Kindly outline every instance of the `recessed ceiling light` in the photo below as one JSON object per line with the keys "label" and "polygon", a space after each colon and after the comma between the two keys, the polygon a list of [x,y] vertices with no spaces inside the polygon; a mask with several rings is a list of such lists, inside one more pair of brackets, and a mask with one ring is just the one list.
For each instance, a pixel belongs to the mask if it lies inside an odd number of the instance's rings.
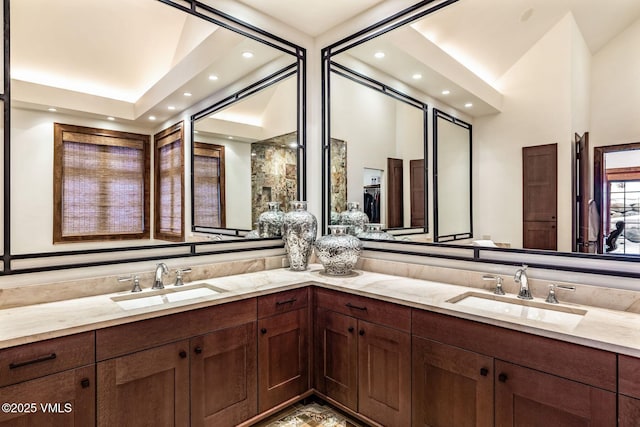
{"label": "recessed ceiling light", "polygon": [[230,140],[235,138],[232,136],[228,136],[228,140],[229,138]]}
{"label": "recessed ceiling light", "polygon": [[156,117],[154,116],[149,116],[149,120],[154,121],[156,120]]}
{"label": "recessed ceiling light", "polygon": [[56,112],[57,110],[56,108],[50,107],[52,108],[48,108],[48,111],[52,112]]}
{"label": "recessed ceiling light", "polygon": [[418,73],[414,74],[413,74],[412,78],[416,80],[418,80],[422,78],[422,75]]}
{"label": "recessed ceiling light", "polygon": [[192,95],[192,93],[188,92],[184,92],[183,95],[187,97],[193,96]]}
{"label": "recessed ceiling light", "polygon": [[374,55],[375,58],[381,59],[385,57],[385,53],[380,51],[378,53],[377,51]]}
{"label": "recessed ceiling light", "polygon": [[218,80],[218,76],[216,75],[212,75],[214,74],[210,75],[209,76],[209,80],[215,81]]}
{"label": "recessed ceiling light", "polygon": [[470,102],[469,102],[464,105],[466,108],[470,108],[474,105]]}
{"label": "recessed ceiling light", "polygon": [[448,90],[444,90],[440,93],[442,93],[442,95],[446,95],[450,94],[450,91]]}
{"label": "recessed ceiling light", "polygon": [[293,142],[289,144],[289,147],[293,148],[297,148],[298,146],[297,142]]}
{"label": "recessed ceiling light", "polygon": [[196,130],[194,130],[194,134],[198,134],[199,132]]}
{"label": "recessed ceiling light", "polygon": [[110,116],[106,118],[109,120],[112,121],[116,120],[115,119],[115,118]]}
{"label": "recessed ceiling light", "polygon": [[167,107],[169,111],[170,110],[175,110],[176,108],[177,107],[171,105]]}
{"label": "recessed ceiling light", "polygon": [[253,53],[249,51],[246,51],[242,53],[243,58],[250,59],[248,58],[253,58],[254,54]]}

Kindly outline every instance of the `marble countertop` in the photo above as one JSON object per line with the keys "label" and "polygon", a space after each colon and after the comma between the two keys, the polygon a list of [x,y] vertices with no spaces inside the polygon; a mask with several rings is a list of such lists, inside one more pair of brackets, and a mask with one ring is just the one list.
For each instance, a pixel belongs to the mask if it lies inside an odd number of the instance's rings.
{"label": "marble countertop", "polygon": [[[283,268],[196,281],[185,284],[188,287],[206,283],[226,291],[218,294],[147,307],[124,310],[111,298],[132,295],[129,291],[5,309],[0,310],[0,349],[42,340],[190,310],[262,295],[311,284],[459,317],[628,355],[640,358],[640,314],[574,304],[559,304],[570,310],[587,310],[578,324],[562,324],[511,316],[455,304],[447,301],[466,292],[491,295],[489,291],[468,287],[378,273],[358,271],[352,277],[332,277],[323,274],[321,265],[311,265],[306,272],[294,272]],[[146,289],[139,295],[143,296],[150,291]],[[516,299],[513,294],[506,297]]]}

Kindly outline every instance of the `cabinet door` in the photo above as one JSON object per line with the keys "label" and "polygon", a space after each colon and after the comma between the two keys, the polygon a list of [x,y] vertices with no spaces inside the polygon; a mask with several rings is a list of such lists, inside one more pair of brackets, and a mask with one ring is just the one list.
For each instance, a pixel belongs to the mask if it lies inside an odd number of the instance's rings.
{"label": "cabinet door", "polygon": [[358,331],[358,360],[359,412],[383,425],[400,427],[410,425],[411,411],[411,339],[408,333],[359,320]]}
{"label": "cabinet door", "polygon": [[316,336],[315,343],[316,367],[315,371],[317,388],[320,392],[357,412],[357,376],[358,372],[357,365],[358,361],[357,354],[357,322],[355,318],[331,311],[318,308],[316,315]]}
{"label": "cabinet door", "polygon": [[412,426],[449,427],[476,427],[493,426],[493,359],[484,355],[413,336],[412,352],[413,356],[412,387]]}
{"label": "cabinet door", "polygon": [[0,427],[29,427],[33,426],[44,427],[82,427],[95,425],[95,364],[80,368],[55,374],[6,387],[0,388],[0,403],[6,403],[27,404],[27,407],[9,407],[10,411],[0,411]]}
{"label": "cabinet door", "polygon": [[578,426],[591,427],[616,426],[616,398],[615,393],[504,362],[495,361],[496,426],[538,426],[542,427],[555,426],[571,427]]}
{"label": "cabinet door", "polygon": [[637,427],[640,419],[640,400],[623,395],[619,395],[619,402],[618,427]]}
{"label": "cabinet door", "polygon": [[256,322],[246,324],[218,331],[191,339],[191,406],[192,426],[226,426],[236,425],[257,414],[257,377]]}
{"label": "cabinet door", "polygon": [[98,363],[97,367],[98,383],[98,426],[125,426],[130,427],[141,426],[168,427],[189,425],[189,341],[185,340]]}
{"label": "cabinet door", "polygon": [[258,347],[258,390],[259,412],[265,411],[308,390],[309,386],[308,345],[308,312],[307,307],[263,319],[258,321],[259,334]]}

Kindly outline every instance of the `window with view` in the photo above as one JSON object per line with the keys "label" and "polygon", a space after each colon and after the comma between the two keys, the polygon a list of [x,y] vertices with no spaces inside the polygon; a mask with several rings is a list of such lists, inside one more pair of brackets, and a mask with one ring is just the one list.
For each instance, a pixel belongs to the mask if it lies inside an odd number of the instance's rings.
{"label": "window with view", "polygon": [[154,136],[155,150],[155,199],[154,238],[172,241],[184,241],[184,163],[183,140],[183,123],[181,122],[160,132]]}
{"label": "window with view", "polygon": [[54,226],[53,239],[54,243],[85,241],[140,239],[149,238],[149,136],[138,134],[54,123]]}

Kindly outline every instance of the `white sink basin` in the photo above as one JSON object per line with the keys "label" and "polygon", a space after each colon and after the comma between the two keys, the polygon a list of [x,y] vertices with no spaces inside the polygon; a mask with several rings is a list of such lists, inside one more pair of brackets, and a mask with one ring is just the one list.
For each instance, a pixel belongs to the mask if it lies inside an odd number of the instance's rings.
{"label": "white sink basin", "polygon": [[447,301],[447,302],[476,311],[526,320],[532,320],[552,324],[563,327],[574,328],[584,317],[587,312],[586,310],[563,306],[558,306],[540,302],[528,300],[513,299],[508,297],[471,292],[466,292]]}
{"label": "white sink basin", "polygon": [[180,287],[173,287],[160,290],[147,291],[114,297],[110,298],[124,310],[129,310],[165,304],[215,295],[227,291],[206,283],[201,283],[196,285]]}

